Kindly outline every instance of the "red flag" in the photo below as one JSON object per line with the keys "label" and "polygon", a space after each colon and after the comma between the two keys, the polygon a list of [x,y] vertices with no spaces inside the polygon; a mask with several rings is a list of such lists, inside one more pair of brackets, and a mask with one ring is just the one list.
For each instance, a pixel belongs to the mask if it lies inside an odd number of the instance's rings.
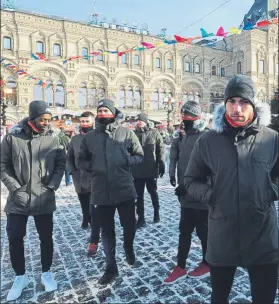
{"label": "red flag", "polygon": [[216,35],[217,36],[226,37],[227,34],[224,32],[224,28],[222,27],[220,27],[217,32]]}
{"label": "red flag", "polygon": [[267,20],[264,20],[256,23],[258,24],[256,26],[260,28],[261,27],[265,27],[271,24],[271,22]]}

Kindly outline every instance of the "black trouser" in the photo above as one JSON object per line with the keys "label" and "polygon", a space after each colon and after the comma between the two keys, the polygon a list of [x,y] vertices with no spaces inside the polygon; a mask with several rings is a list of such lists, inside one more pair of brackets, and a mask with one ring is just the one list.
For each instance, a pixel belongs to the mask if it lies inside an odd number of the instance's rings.
{"label": "black trouser", "polygon": [[[266,264],[264,265],[259,265],[247,268],[248,272],[251,286],[252,303],[257,304],[273,304],[275,301],[276,294],[278,282],[278,264]],[[228,299],[231,288],[233,283],[236,267],[224,267],[210,266],[211,286],[212,287],[211,302],[213,304],[223,304],[228,303]]]}
{"label": "black trouser", "polygon": [[179,232],[180,230],[179,239],[178,255],[177,258],[178,262],[178,266],[184,269],[186,266],[186,260],[188,256],[190,249],[191,245],[192,233],[196,227],[196,232],[201,242],[203,257],[203,261],[206,265],[205,256],[207,245],[208,223],[208,210],[202,210],[186,208],[181,207],[181,216],[179,226]]}
{"label": "black trouser", "polygon": [[[25,274],[24,240],[23,239],[26,234],[26,228],[28,217],[28,215],[11,214],[7,214],[7,224],[6,229],[8,237],[9,243],[9,248],[11,263],[14,270],[17,276]],[[40,242],[41,256],[42,272],[46,272],[49,271],[52,264],[53,254],[53,241],[52,237],[53,229],[53,213],[49,214],[39,215],[34,216],[35,225],[39,236]]]}
{"label": "black trouser", "polygon": [[83,218],[83,222],[87,223],[91,223],[90,214],[90,197],[91,193],[89,192],[85,193],[78,193],[78,196],[81,206]]}
{"label": "black trouser", "polygon": [[157,179],[141,179],[135,178],[134,181],[135,188],[138,196],[136,206],[137,204],[137,212],[139,219],[143,220],[144,218],[144,193],[145,185],[151,197],[152,204],[155,212],[159,210],[159,199],[157,191]]}
{"label": "black trouser", "polygon": [[135,206],[134,200],[121,203],[117,205],[103,206],[98,206],[101,224],[101,232],[104,251],[106,257],[107,269],[112,272],[117,270],[115,255],[116,242],[115,233],[115,226],[114,217],[116,209],[117,209],[120,219],[121,226],[123,227],[124,246],[128,252],[133,252],[133,245],[136,229]]}
{"label": "black trouser", "polygon": [[91,228],[90,243],[94,243],[97,244],[99,243],[100,235],[100,218],[98,210],[98,207],[91,204],[90,205],[91,223]]}

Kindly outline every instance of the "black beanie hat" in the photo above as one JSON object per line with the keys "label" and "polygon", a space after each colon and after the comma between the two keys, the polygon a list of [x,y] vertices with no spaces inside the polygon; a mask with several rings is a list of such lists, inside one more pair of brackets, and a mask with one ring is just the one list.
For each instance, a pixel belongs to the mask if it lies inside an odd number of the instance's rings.
{"label": "black beanie hat", "polygon": [[52,115],[51,112],[51,111],[48,105],[45,101],[37,100],[33,101],[29,104],[29,118],[30,120],[34,120],[35,119],[41,115],[45,114],[49,114]]}
{"label": "black beanie hat", "polygon": [[225,105],[227,101],[227,100],[234,97],[240,97],[244,98],[250,102],[253,107],[255,107],[255,100],[256,91],[254,83],[252,79],[246,75],[238,74],[231,79],[227,85],[225,91],[225,96],[224,94],[225,100]]}
{"label": "black beanie hat", "polygon": [[137,120],[145,122],[147,125],[148,123],[148,115],[145,113],[141,113],[137,116]]}
{"label": "black beanie hat", "polygon": [[113,114],[114,116],[116,112],[116,109],[113,101],[108,99],[104,99],[100,101],[98,105],[97,110],[102,107],[105,107],[109,109]]}
{"label": "black beanie hat", "polygon": [[189,100],[182,106],[181,111],[181,113],[188,115],[190,115],[194,117],[200,117],[201,115],[201,107],[199,103],[197,101],[193,100]]}

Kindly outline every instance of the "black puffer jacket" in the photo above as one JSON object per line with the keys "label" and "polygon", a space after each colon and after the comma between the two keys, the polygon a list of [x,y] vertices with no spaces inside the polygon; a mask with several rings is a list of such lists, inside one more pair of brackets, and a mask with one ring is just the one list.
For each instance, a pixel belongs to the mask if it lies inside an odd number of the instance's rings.
{"label": "black puffer jacket", "polygon": [[114,124],[110,124],[106,126],[96,122],[95,129],[87,133],[82,139],[80,151],[78,158],[79,169],[92,173],[91,190],[92,204],[97,205],[114,205],[125,201],[132,200],[137,198],[132,175],[130,171],[130,166],[136,164],[141,163],[143,159],[143,151],[136,135],[130,129]]}
{"label": "black puffer jacket", "polygon": [[140,178],[145,179],[158,178],[159,170],[159,166],[164,166],[165,161],[164,150],[164,145],[162,137],[157,129],[151,129],[149,126],[144,128],[136,128],[135,132],[143,149],[144,153],[144,159],[142,163],[138,165],[133,165],[131,169],[134,178]]}
{"label": "black puffer jacket", "polygon": [[[195,143],[199,137],[205,133],[205,129],[206,125],[205,121],[199,120],[194,122],[193,128],[183,135],[179,132],[177,136],[173,141],[171,147],[170,154],[170,158],[169,177],[176,177],[176,169],[177,171],[177,181],[178,185],[184,185],[184,174],[186,169]],[[185,208],[202,209],[207,209],[207,205],[200,202],[196,201],[188,194],[187,194],[179,198],[181,206]]]}
{"label": "black puffer jacket", "polygon": [[[279,176],[278,144],[278,133],[265,126],[270,124],[270,113],[267,107],[256,108],[256,117],[252,125],[239,131],[229,126],[225,119],[225,108],[222,106],[217,109],[214,119],[214,130],[209,131],[198,139],[193,150],[185,175],[185,182],[188,193],[197,200],[209,205],[208,242],[206,259],[210,264],[218,266],[240,266],[245,267],[262,264],[278,262],[278,230],[277,215],[274,203],[277,197],[272,185],[272,180]],[[213,186],[206,184],[205,179],[207,175],[211,176]]]}
{"label": "black puffer jacket", "polygon": [[58,135],[51,130],[44,135],[34,134],[28,123],[27,118],[16,126],[14,126],[12,132],[5,136],[1,144],[1,159],[0,163],[1,179],[10,192],[7,201],[4,211],[8,213],[31,215],[37,215],[50,213],[54,212],[56,208],[54,191],[58,189],[65,170],[66,160],[66,155],[64,149],[60,144]]}

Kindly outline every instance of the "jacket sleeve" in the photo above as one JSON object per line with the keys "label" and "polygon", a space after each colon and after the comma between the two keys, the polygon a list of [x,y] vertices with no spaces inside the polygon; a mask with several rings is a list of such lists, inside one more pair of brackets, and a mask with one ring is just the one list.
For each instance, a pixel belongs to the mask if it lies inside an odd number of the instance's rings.
{"label": "jacket sleeve", "polygon": [[179,161],[179,155],[178,140],[176,139],[172,142],[170,150],[170,158],[169,173],[169,177],[175,177],[176,170],[178,159]]}
{"label": "jacket sleeve", "polygon": [[56,191],[59,187],[63,176],[65,171],[66,165],[66,152],[64,147],[60,144],[59,143],[56,153],[55,164],[55,168],[50,180],[50,181],[47,186],[54,189]]}
{"label": "jacket sleeve", "polygon": [[71,141],[69,144],[67,155],[67,166],[69,173],[70,174],[75,171],[77,171],[77,169],[75,165],[75,158],[74,151],[73,147],[72,140]]}
{"label": "jacket sleeve", "polygon": [[1,180],[10,192],[12,192],[21,187],[15,175],[12,160],[12,159],[11,138],[11,136],[7,135],[6,135],[3,139],[1,143],[1,155],[0,166]]}
{"label": "jacket sleeve", "polygon": [[202,148],[200,145],[200,138],[195,144],[195,145],[191,154],[189,162],[184,175],[184,184],[189,195],[196,200],[202,203],[207,204],[211,202],[211,196],[213,191],[212,186],[207,183],[208,179],[208,176],[210,176],[210,170],[206,164],[203,157],[202,152]]}
{"label": "jacket sleeve", "polygon": [[129,154],[130,154],[128,158],[128,165],[130,166],[134,165],[139,164],[143,161],[143,157],[144,155],[143,150],[138,138],[134,132],[130,130],[131,145],[129,148]]}
{"label": "jacket sleeve", "polygon": [[160,133],[156,130],[156,159],[159,165],[165,163],[165,156],[164,145],[164,141]]}
{"label": "jacket sleeve", "polygon": [[87,133],[82,139],[81,143],[80,150],[78,157],[78,166],[80,170],[83,170],[91,173],[91,167],[92,153],[88,150],[87,139]]}

